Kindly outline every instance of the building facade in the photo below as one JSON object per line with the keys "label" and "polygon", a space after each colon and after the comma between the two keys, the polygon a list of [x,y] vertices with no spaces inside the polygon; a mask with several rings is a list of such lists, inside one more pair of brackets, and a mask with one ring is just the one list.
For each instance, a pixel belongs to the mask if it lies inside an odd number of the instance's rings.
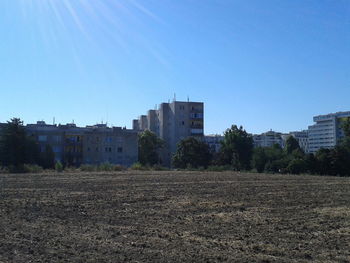
{"label": "building facade", "polygon": [[287,135],[285,139],[286,139],[290,136],[293,136],[298,142],[300,147],[305,153],[309,153],[308,138],[308,130],[304,130],[302,131],[298,131],[290,132],[288,137]]}
{"label": "building facade", "polygon": [[218,153],[220,151],[221,147],[221,142],[223,141],[224,137],[224,136],[216,134],[210,134],[212,135],[208,135],[204,136],[204,141],[209,147],[212,153]]}
{"label": "building facade", "polygon": [[334,148],[339,141],[344,135],[342,128],[342,123],[344,119],[350,117],[350,111],[342,112],[332,113],[324,115],[319,115],[314,117],[313,120],[315,124],[308,127],[308,145],[309,149],[307,150],[311,153],[316,153],[319,149],[324,148],[329,149]]}
{"label": "building facade", "polygon": [[283,149],[284,145],[282,135],[284,134],[277,132],[273,131],[269,131],[258,135],[253,135],[253,139],[254,147],[270,147],[276,144],[280,145]]}
{"label": "building facade", "polygon": [[50,125],[40,121],[35,124],[29,124],[25,127],[28,135],[37,141],[40,151],[44,152],[47,145],[50,145],[55,155],[55,161],[59,161],[69,166],[79,166],[82,164],[92,164],[97,165],[106,162],[113,164],[117,164],[125,166],[130,166],[138,160],[138,140],[136,131],[119,127],[109,127],[105,124],[100,124],[92,126],[78,127],[74,124],[58,125]]}
{"label": "building facade", "polygon": [[63,125],[51,125],[47,124],[43,121],[39,121],[35,124],[29,124],[25,126],[27,134],[31,137],[37,142],[39,146],[40,152],[44,152],[47,145],[51,146],[52,149],[55,155],[55,161],[59,161],[70,165],[78,166],[82,164],[83,157],[82,154],[82,144],[84,133],[87,129],[78,127],[74,123]]}
{"label": "building facade", "polygon": [[160,104],[159,108],[155,110],[149,110],[147,115],[143,115],[137,120],[133,120],[133,128],[139,131],[143,131],[147,129],[155,133],[159,137],[165,141],[165,145],[161,152],[161,160],[163,165],[170,166],[172,156],[175,152],[178,144],[183,139],[192,136],[202,139],[204,135],[204,103],[200,102],[192,102],[172,101],[174,102]]}
{"label": "building facade", "polygon": [[83,163],[96,165],[102,163],[118,164],[127,167],[138,161],[138,132],[119,127],[114,127],[110,128],[105,125],[96,125],[94,126],[90,126],[88,131],[85,132],[83,142]]}

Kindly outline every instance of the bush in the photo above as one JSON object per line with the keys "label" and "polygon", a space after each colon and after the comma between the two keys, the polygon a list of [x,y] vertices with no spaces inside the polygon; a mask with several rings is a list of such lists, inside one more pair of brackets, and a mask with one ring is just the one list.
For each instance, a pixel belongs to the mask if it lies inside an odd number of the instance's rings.
{"label": "bush", "polygon": [[40,166],[33,164],[24,164],[23,168],[23,172],[28,173],[41,173],[43,172],[43,168]]}
{"label": "bush", "polygon": [[307,165],[305,161],[301,159],[293,159],[289,164],[287,167],[287,172],[291,173],[292,174],[299,174],[307,171]]}
{"label": "bush", "polygon": [[217,165],[212,165],[214,166],[209,166],[207,169],[207,171],[219,172],[233,170],[231,166],[227,165],[221,165],[223,166]]}
{"label": "bush", "polygon": [[149,170],[149,167],[145,166],[144,166],[139,162],[137,162],[133,164],[130,168],[132,170]]}
{"label": "bush", "polygon": [[55,163],[55,168],[56,172],[63,172],[64,168],[61,162],[60,163],[59,161]]}
{"label": "bush", "polygon": [[0,174],[5,174],[10,172],[8,168],[4,167],[0,167]]}
{"label": "bush", "polygon": [[127,169],[124,166],[120,165],[115,165],[108,163],[103,163],[99,165],[99,166],[87,164],[84,164],[80,166],[80,170],[86,172],[107,171],[122,171]]}
{"label": "bush", "polygon": [[112,171],[114,170],[114,166],[111,164],[107,162],[103,163],[98,166],[98,171]]}

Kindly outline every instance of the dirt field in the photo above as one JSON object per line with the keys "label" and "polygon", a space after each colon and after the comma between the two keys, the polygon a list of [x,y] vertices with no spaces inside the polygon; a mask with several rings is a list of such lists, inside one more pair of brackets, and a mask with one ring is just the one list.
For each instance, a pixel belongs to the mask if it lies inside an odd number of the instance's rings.
{"label": "dirt field", "polygon": [[113,174],[102,173],[35,175],[0,175],[0,262],[222,262],[350,262],[350,178],[245,174],[230,173],[138,172],[122,172]]}

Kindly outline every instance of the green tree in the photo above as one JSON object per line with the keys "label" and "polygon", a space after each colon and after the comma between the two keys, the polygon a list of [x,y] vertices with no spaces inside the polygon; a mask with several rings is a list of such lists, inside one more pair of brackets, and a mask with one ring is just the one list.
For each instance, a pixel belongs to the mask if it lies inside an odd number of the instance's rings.
{"label": "green tree", "polygon": [[315,155],[316,163],[316,173],[320,174],[321,175],[331,175],[332,167],[332,157],[331,150],[329,149],[322,148],[318,150]]}
{"label": "green tree", "polygon": [[285,149],[287,154],[292,154],[293,151],[298,150],[302,151],[297,140],[292,136],[289,136],[286,141],[286,144]]}
{"label": "green tree", "polygon": [[50,145],[46,145],[45,147],[45,151],[40,155],[40,165],[45,169],[54,169],[55,167],[55,155],[53,151],[51,146]]}
{"label": "green tree", "polygon": [[173,157],[173,166],[177,168],[186,168],[190,166],[194,168],[203,167],[207,168],[211,160],[211,155],[209,146],[205,143],[193,137],[188,137],[188,138],[181,140],[177,146],[177,150]]}
{"label": "green tree", "polygon": [[347,117],[345,121],[343,122],[342,127],[343,130],[346,137],[350,137],[350,117]]}
{"label": "green tree", "polygon": [[262,173],[264,170],[265,166],[268,161],[268,158],[264,147],[258,147],[254,149],[252,159],[252,167],[256,169],[258,173]]}
{"label": "green tree", "polygon": [[238,170],[244,169],[248,170],[250,167],[253,151],[253,141],[252,136],[245,131],[242,126],[239,129],[236,125],[232,125],[232,127],[226,130],[224,134],[224,138],[221,143],[222,145],[220,151],[221,159],[221,163],[225,165],[230,165],[234,168]]}
{"label": "green tree", "polygon": [[307,171],[307,164],[305,160],[301,159],[294,159],[290,161],[286,169],[287,171],[288,172],[292,174],[298,174],[303,173]]}
{"label": "green tree", "polygon": [[161,164],[161,159],[160,161],[159,153],[160,149],[164,146],[164,141],[159,138],[158,138],[156,134],[148,130],[145,131],[139,134],[138,141],[139,149],[138,147],[139,155],[139,162],[143,165],[148,165],[152,166],[156,164]]}
{"label": "green tree", "polygon": [[307,154],[304,159],[306,163],[307,172],[313,174],[317,173],[317,161],[314,155],[315,154],[309,153],[311,154]]}
{"label": "green tree", "polygon": [[330,153],[331,163],[331,169],[329,174],[331,175],[342,176],[350,176],[350,149],[347,148],[341,145],[337,145],[334,149],[332,149]]}
{"label": "green tree", "polygon": [[32,164],[37,163],[39,155],[38,147],[35,141],[27,136],[23,123],[19,118],[13,118],[4,125],[1,130],[0,139],[0,163],[2,166],[13,167],[15,171],[20,171],[24,164]]}

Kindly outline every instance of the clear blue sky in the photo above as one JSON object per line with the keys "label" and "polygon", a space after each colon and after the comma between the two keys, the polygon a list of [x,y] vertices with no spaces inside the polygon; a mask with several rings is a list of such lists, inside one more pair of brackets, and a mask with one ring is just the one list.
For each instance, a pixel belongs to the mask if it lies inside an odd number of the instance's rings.
{"label": "clear blue sky", "polygon": [[51,123],[54,116],[58,124],[74,121],[79,125],[94,124],[103,120],[113,125],[131,127],[131,121],[157,104],[171,100],[176,92],[177,100],[205,101],[205,133],[221,133],[232,124],[242,125],[248,132],[259,133],[271,129],[284,132],[303,129],[312,123],[312,116],[332,112],[350,110],[350,0],[344,0],[184,0],[0,0],[0,123],[18,116],[28,123],[44,120]]}

